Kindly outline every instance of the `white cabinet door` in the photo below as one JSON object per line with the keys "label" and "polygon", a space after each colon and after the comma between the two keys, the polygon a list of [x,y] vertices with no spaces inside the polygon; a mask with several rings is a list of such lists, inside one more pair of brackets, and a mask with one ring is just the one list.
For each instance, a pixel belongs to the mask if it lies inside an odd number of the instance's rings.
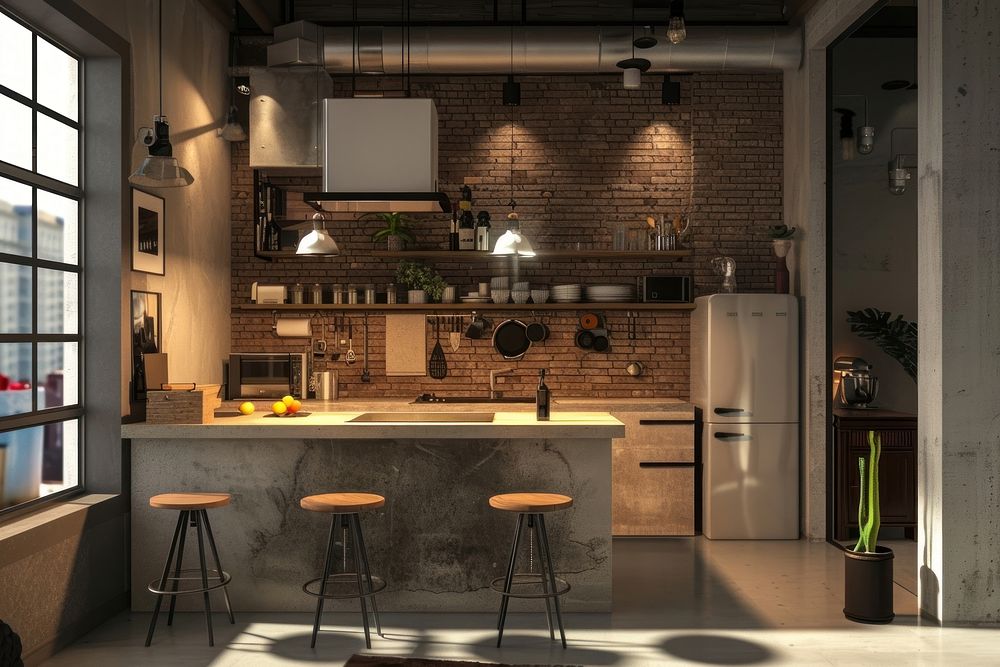
{"label": "white cabinet door", "polygon": [[797,539],[799,535],[799,479],[798,424],[731,424],[705,423],[703,431],[703,531],[706,537],[713,539]]}

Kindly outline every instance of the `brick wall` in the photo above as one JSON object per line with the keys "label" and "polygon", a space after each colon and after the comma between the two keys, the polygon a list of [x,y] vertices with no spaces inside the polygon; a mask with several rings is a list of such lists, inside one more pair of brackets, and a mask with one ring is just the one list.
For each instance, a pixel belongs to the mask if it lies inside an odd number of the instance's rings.
{"label": "brick wall", "polygon": [[[715,292],[720,279],[711,272],[710,259],[723,253],[736,259],[739,291],[772,291],[773,269],[767,226],[781,223],[782,143],[781,74],[697,74],[682,78],[682,101],[676,106],[661,105],[659,81],[648,77],[640,91],[624,91],[619,76],[533,77],[522,81],[522,104],[514,110],[514,193],[524,230],[540,248],[611,248],[611,233],[619,222],[639,231],[647,215],[691,213],[691,230],[685,241],[695,256],[675,262],[522,261],[522,277],[534,284],[633,282],[640,275],[693,275],[697,295]],[[547,367],[553,392],[564,395],[688,397],[689,313],[641,314],[636,341],[625,338],[625,315],[608,314],[614,344],[610,354],[586,353],[574,347],[575,313],[542,315],[553,335],[518,362],[504,362],[486,340],[465,340],[456,354],[445,344],[450,373],[446,379],[384,377],[384,317],[369,315],[372,383],[360,383],[361,364],[331,363],[345,396],[414,396],[420,392],[481,393],[486,390],[489,369],[515,367],[518,375],[500,380],[509,394],[533,391],[538,368]],[[500,80],[450,77],[414,81],[413,95],[434,98],[439,112],[440,187],[455,201],[463,182],[474,188],[474,211],[489,210],[494,220],[494,239],[502,230],[510,194],[511,109],[500,105]],[[335,259],[258,259],[252,255],[252,182],[247,143],[233,144],[232,304],[248,303],[250,282],[384,284],[392,282],[396,261],[369,257],[370,238],[378,223],[341,220],[329,224],[343,254]],[[272,337],[270,316],[232,310],[232,351],[305,350],[305,341]],[[477,282],[508,273],[502,261],[465,263],[459,257],[434,265],[460,293],[474,289]],[[446,249],[450,215],[421,215],[415,226],[419,247]],[[638,379],[627,376],[623,369],[632,360],[642,361],[648,372]],[[361,314],[354,314],[356,352],[361,350]],[[318,177],[295,182],[318,184]],[[428,328],[429,348],[433,343],[433,328]],[[328,333],[332,314],[324,322]]]}

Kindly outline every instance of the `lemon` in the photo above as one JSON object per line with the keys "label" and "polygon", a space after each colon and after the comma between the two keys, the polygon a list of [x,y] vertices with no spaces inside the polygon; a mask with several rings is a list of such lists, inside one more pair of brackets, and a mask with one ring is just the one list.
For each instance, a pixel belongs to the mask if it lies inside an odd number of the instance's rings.
{"label": "lemon", "polygon": [[284,415],[288,408],[286,404],[282,401],[276,401],[272,406],[272,412],[276,415]]}
{"label": "lemon", "polygon": [[239,412],[244,415],[250,415],[254,413],[255,408],[253,402],[247,401],[242,403],[239,407]]}
{"label": "lemon", "polygon": [[295,401],[294,397],[290,395],[286,395],[281,399],[285,406],[289,406]]}

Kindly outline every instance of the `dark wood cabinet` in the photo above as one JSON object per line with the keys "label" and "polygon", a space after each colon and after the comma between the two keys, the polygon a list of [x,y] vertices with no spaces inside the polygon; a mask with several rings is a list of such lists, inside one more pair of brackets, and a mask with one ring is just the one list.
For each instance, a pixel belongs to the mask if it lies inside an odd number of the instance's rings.
{"label": "dark wood cabinet", "polygon": [[856,536],[858,503],[860,498],[858,459],[869,454],[868,431],[874,431],[881,436],[882,448],[879,466],[881,527],[903,527],[907,537],[914,538],[916,525],[916,439],[917,415],[884,410],[863,410],[835,409],[833,418],[834,460],[833,493],[829,501],[833,503],[833,537],[837,540],[848,540]]}

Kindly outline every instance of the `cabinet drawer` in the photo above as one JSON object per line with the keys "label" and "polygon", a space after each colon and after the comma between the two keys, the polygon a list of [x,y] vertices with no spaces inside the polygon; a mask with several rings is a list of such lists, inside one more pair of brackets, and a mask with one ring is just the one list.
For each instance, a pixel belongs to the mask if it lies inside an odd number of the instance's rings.
{"label": "cabinet drawer", "polygon": [[647,535],[651,536],[694,535],[694,498],[695,468],[693,462],[664,461],[660,456],[661,448],[639,447],[617,447],[613,454],[612,518],[614,535]]}
{"label": "cabinet drawer", "polygon": [[694,423],[663,420],[663,413],[618,413],[613,415],[624,423],[626,428],[625,438],[616,442],[629,449],[649,449],[656,450],[655,459],[660,461],[679,462],[694,462]]}

